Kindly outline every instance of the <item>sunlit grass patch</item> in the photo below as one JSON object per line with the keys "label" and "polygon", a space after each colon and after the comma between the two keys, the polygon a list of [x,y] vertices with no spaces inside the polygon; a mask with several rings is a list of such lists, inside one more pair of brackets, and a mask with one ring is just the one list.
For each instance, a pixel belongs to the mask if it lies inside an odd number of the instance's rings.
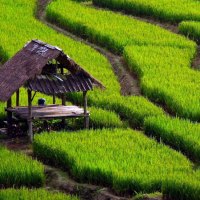
{"label": "sunlit grass patch", "polygon": [[[153,140],[149,139],[141,133],[127,129],[116,129],[112,130],[106,129],[102,130],[88,130],[72,133],[45,133],[36,136],[33,146],[35,155],[52,163],[59,165],[66,170],[68,169],[73,177],[83,182],[87,182],[109,186],[121,193],[128,192],[132,193],[137,192],[147,192],[162,191],[162,185],[169,180],[183,179],[190,175],[196,182],[195,173],[192,169],[192,163],[179,153]],[[174,190],[176,190],[176,184],[174,184]]]}
{"label": "sunlit grass patch", "polygon": [[54,200],[52,199],[59,200],[78,200],[78,198],[70,196],[71,195],[66,195],[61,193],[57,193],[49,192],[44,189],[30,189],[22,188],[17,190],[15,189],[8,189],[0,190],[0,200],[26,200],[30,199],[35,200]]}
{"label": "sunlit grass patch", "polygon": [[1,146],[0,147],[0,187],[18,187],[23,186],[38,187],[43,185],[44,183],[45,178],[44,173],[44,169],[43,165],[36,161],[26,156],[21,153],[17,153],[10,151],[5,148]]}

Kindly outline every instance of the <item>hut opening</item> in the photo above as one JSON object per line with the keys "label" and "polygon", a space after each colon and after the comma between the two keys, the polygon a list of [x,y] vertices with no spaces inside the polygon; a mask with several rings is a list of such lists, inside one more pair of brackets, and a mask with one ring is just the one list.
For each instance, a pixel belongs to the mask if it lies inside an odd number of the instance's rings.
{"label": "hut opening", "polygon": [[[32,124],[34,119],[44,120],[60,118],[64,122],[65,119],[71,117],[80,117],[84,118],[84,127],[89,128],[89,113],[87,109],[87,91],[92,90],[94,86],[105,88],[101,83],[76,63],[58,47],[52,46],[39,40],[33,40],[29,42],[18,52],[0,68],[0,101],[7,101],[7,133],[12,134],[12,125],[13,117],[20,119],[26,120],[28,124],[28,134],[32,142],[33,136]],[[83,102],[84,108],[74,105],[70,106],[66,105],[66,92],[83,92]],[[48,105],[42,104],[44,105],[31,105],[37,91],[52,96],[52,104]],[[19,96],[20,98],[20,87],[24,86],[26,89],[27,87],[28,106],[20,106]],[[62,97],[62,105],[56,105],[56,96]],[[12,95],[16,92],[16,106],[14,107],[12,103]]]}

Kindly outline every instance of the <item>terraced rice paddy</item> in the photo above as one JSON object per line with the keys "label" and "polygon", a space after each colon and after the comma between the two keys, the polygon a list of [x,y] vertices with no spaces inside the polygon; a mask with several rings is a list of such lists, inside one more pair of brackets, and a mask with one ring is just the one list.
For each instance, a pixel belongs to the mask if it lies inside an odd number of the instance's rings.
{"label": "terraced rice paddy", "polygon": [[62,194],[54,193],[56,194],[48,192],[43,189],[32,190],[23,188],[22,188],[18,190],[14,189],[12,189],[0,190],[0,199],[3,200],[22,200],[31,199],[38,200],[42,199],[46,200],[50,200],[54,199],[59,200],[78,200],[78,198],[73,197]]}
{"label": "terraced rice paddy", "polygon": [[145,16],[157,18],[161,20],[173,22],[179,22],[185,20],[194,20],[199,21],[200,19],[200,2],[195,0],[159,0],[161,1],[153,0],[124,0],[126,1],[120,0],[92,0],[95,5],[101,6],[112,9],[119,10],[119,11],[123,10],[128,13],[130,13],[134,15],[145,15]]}
{"label": "terraced rice paddy", "polygon": [[[181,154],[172,150],[165,146],[157,143],[153,140],[147,138],[141,133],[129,130],[117,129],[112,130],[104,129],[87,132],[89,131],[84,131],[72,133],[52,133],[50,136],[48,133],[44,133],[36,137],[33,146],[35,155],[52,163],[60,165],[64,170],[69,169],[70,173],[82,182],[92,182],[96,184],[100,184],[110,186],[118,192],[124,193],[128,191],[141,192],[161,191],[163,187],[165,187],[173,181],[174,191],[178,192],[180,185],[174,180],[184,181],[186,177],[190,177],[187,181],[197,183],[199,175],[192,170],[192,164]],[[199,192],[199,188],[197,191],[189,191],[192,192]]]}
{"label": "terraced rice paddy", "polygon": [[15,153],[10,151],[5,148],[0,146],[0,161],[1,159],[0,168],[0,187],[11,187],[15,186],[16,187],[25,186],[29,186],[38,187],[43,185],[44,183],[45,178],[44,173],[44,169],[43,165],[31,159],[24,155],[19,153]]}
{"label": "terraced rice paddy", "polygon": [[[157,26],[137,20],[108,11],[97,10],[69,0],[68,1],[58,0],[60,1],[52,2],[47,8],[47,17],[50,21],[55,22],[78,34],[88,38],[92,41],[105,46],[115,52],[122,53],[129,66],[129,67],[139,75],[141,80],[141,87],[143,94],[155,102],[156,102],[166,105],[169,110],[179,116],[199,121],[200,108],[199,93],[195,91],[199,91],[199,73],[191,69],[190,70],[192,59],[194,58],[196,51],[196,45],[192,42],[182,37],[164,30]],[[73,9],[73,13],[66,12],[66,7],[69,11]],[[114,25],[116,21],[118,25]],[[84,23],[84,27],[80,26]]]}
{"label": "terraced rice paddy", "polygon": [[200,22],[194,21],[184,21],[179,24],[179,29],[180,33],[185,34],[183,35],[187,36],[196,41],[199,43],[200,33]]}
{"label": "terraced rice paddy", "polygon": [[[50,1],[45,10],[46,20],[64,29],[82,38],[111,51],[126,63],[130,71],[136,73],[140,84],[141,96],[122,96],[118,77],[114,73],[111,65],[105,57],[86,43],[78,41],[54,30],[35,17],[37,6],[36,0],[6,0],[0,0],[1,5],[0,10],[0,55],[3,63],[14,55],[28,41],[36,38],[60,47],[74,60],[106,86],[106,90],[101,91],[97,89],[88,93],[88,101],[91,117],[90,130],[53,132],[37,134],[33,146],[34,158],[8,150],[0,146],[0,199],[78,199],[78,197],[67,196],[61,193],[53,193],[45,191],[44,186],[48,182],[42,162],[59,167],[62,170],[69,172],[70,176],[82,183],[96,184],[101,187],[109,187],[115,195],[121,195],[128,198],[132,195],[143,193],[161,192],[165,200],[200,200],[199,141],[200,100],[200,76],[198,71],[191,68],[193,61],[197,54],[197,44],[186,37],[172,33],[160,27],[134,18],[135,15],[153,18],[174,23],[179,23],[179,32],[199,42],[200,3],[196,1],[142,0],[92,0],[94,2],[65,0]],[[68,104],[82,104],[82,94],[76,93],[71,93],[67,95]],[[25,106],[27,93],[25,89],[21,89],[20,104]],[[1,123],[5,118],[4,103],[0,104]],[[134,15],[127,16],[108,9],[120,11]],[[82,129],[81,124],[77,119],[76,129]],[[49,105],[53,97],[45,96]],[[36,99],[45,95],[37,94]],[[41,187],[41,189],[30,189],[33,187]],[[3,189],[8,187],[14,187],[14,189]],[[130,130],[130,127],[141,131]],[[40,158],[40,162],[33,160]],[[57,103],[62,102],[58,98]],[[20,187],[27,186],[29,189]],[[157,140],[148,137],[155,137]]]}

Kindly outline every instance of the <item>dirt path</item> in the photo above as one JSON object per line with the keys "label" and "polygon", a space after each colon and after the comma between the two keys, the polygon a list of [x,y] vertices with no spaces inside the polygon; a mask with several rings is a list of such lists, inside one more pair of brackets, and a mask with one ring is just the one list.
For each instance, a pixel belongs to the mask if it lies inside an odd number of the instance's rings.
{"label": "dirt path", "polygon": [[[55,167],[50,166],[45,163],[43,163],[45,168],[46,179],[45,186],[46,189],[52,191],[59,191],[68,194],[75,195],[79,196],[82,200],[127,200],[131,199],[127,197],[120,197],[115,195],[110,189],[100,186],[89,184],[80,183],[72,179],[68,173],[61,170]],[[33,158],[34,158],[33,153],[32,146],[29,142],[28,137],[21,137],[17,138],[10,138],[0,139],[0,144],[16,152],[21,152]]]}
{"label": "dirt path", "polygon": [[[163,22],[159,20],[149,16],[150,17],[141,16],[143,17],[138,16],[134,16],[125,12],[121,11],[115,11],[115,12],[129,17],[135,19],[142,21],[158,26],[171,32],[176,34],[180,34],[179,31],[178,27],[178,23],[175,23],[173,24],[169,22]],[[195,69],[200,70],[200,44],[198,44],[197,52],[196,56],[193,61],[191,67]],[[107,8],[103,8],[93,5],[92,2],[83,2],[82,4],[86,5],[87,6],[92,7],[99,10],[110,10]],[[190,39],[189,37],[188,39]]]}
{"label": "dirt path", "polygon": [[130,71],[121,56],[118,56],[108,51],[107,50],[85,40],[79,37],[74,35],[67,31],[59,27],[55,24],[50,23],[45,20],[45,8],[50,1],[51,0],[38,0],[38,9],[36,15],[38,19],[51,28],[77,41],[79,41],[91,47],[99,52],[105,56],[109,61],[112,66],[113,70],[115,74],[118,78],[118,80],[121,86],[121,94],[125,96],[130,95],[141,95],[141,93],[138,80],[137,75]]}
{"label": "dirt path", "polygon": [[[44,164],[46,177],[45,188],[50,191],[55,191],[78,196],[82,200],[135,200],[131,197],[124,197],[116,196],[113,191],[112,191],[108,188],[100,186],[89,184],[84,183],[80,183],[71,178],[71,176],[66,172],[62,170],[52,166],[50,166],[45,163],[41,162]],[[33,158],[34,158],[32,149],[32,145],[29,142],[29,141],[28,137],[20,137],[18,138],[8,138],[0,139],[0,144],[16,152],[21,152]],[[162,196],[161,198],[159,194],[158,197],[149,198],[147,194],[144,198],[139,200],[162,200]]]}

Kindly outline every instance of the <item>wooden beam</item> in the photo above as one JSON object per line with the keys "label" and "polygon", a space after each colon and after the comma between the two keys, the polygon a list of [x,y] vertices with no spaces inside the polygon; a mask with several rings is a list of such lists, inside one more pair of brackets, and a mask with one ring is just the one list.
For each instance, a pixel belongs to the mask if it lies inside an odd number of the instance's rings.
{"label": "wooden beam", "polygon": [[87,130],[89,127],[89,117],[87,113],[87,91],[84,91],[83,93],[83,97],[84,111],[84,126]]}
{"label": "wooden beam", "polygon": [[32,103],[31,98],[32,100],[32,94],[31,90],[28,89],[27,93],[28,91],[28,121],[27,119],[28,123],[28,135],[31,142],[33,141],[33,135],[32,124],[33,126],[32,119]]}
{"label": "wooden beam", "polygon": [[[65,106],[66,104],[66,96],[63,92],[62,97],[62,105]],[[66,122],[65,118],[64,117],[62,120],[62,127],[64,130]]]}
{"label": "wooden beam", "polygon": [[[62,105],[64,105],[65,107],[66,103],[66,96],[64,92],[62,95]],[[62,121],[62,127],[64,130],[65,126],[65,121],[66,123],[65,118],[63,118]],[[65,68],[61,67],[61,72],[62,76],[64,73],[64,69]]]}
{"label": "wooden beam", "polygon": [[19,88],[16,93],[16,105],[18,108],[19,104]]}
{"label": "wooden beam", "polygon": [[64,73],[64,69],[65,68],[61,67],[61,72],[62,76]]}
{"label": "wooden beam", "polygon": [[12,106],[12,97],[10,97],[10,98],[7,102],[7,108],[13,107]]}
{"label": "wooden beam", "polygon": [[[12,112],[8,111],[7,112],[7,134],[12,134]],[[12,97],[10,97],[10,98],[7,102],[7,108],[11,108],[12,106]]]}
{"label": "wooden beam", "polygon": [[56,104],[56,97],[54,93],[53,96],[53,104]]}

